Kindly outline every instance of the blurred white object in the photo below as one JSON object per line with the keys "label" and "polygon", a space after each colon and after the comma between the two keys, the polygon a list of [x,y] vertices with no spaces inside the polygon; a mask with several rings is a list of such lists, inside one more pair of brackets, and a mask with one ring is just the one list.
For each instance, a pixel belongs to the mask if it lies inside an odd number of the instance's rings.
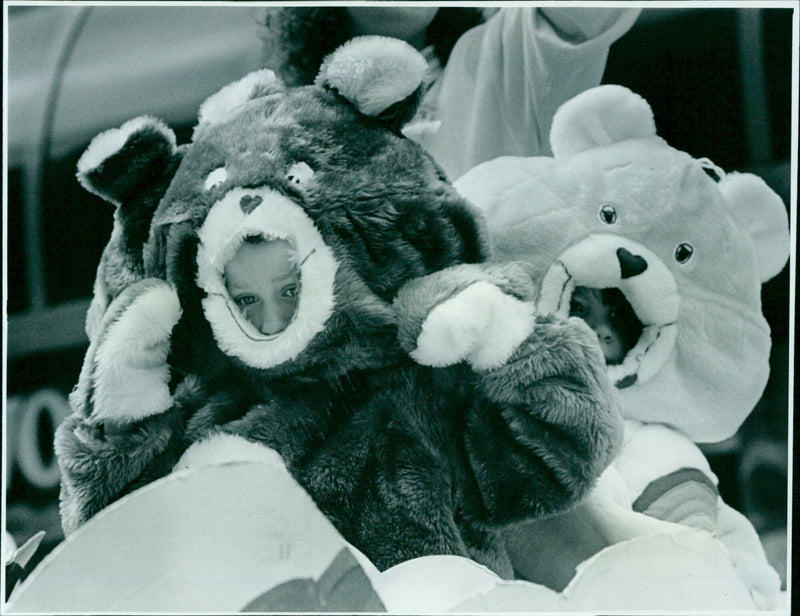
{"label": "blurred white object", "polygon": [[[39,531],[32,536],[4,559],[5,597],[7,599],[18,583],[26,574],[26,566],[37,550],[41,542],[45,535],[45,531]],[[10,536],[6,533],[7,538]],[[13,537],[11,540],[14,543]]]}
{"label": "blurred white object", "polygon": [[[235,611],[251,607],[260,611],[322,611],[325,607],[347,612],[386,610],[395,613],[539,611],[624,610],[732,610],[738,614],[755,608],[722,546],[707,533],[641,516],[643,524],[624,526],[628,535],[581,563],[563,593],[527,581],[506,581],[468,559],[456,556],[428,556],[408,561],[381,573],[357,550],[349,546],[290,474],[275,452],[229,435],[190,449],[175,472],[128,495],[99,513],[48,555],[11,596],[7,612],[150,612]],[[599,506],[614,508],[615,493]]]}
{"label": "blurred white object", "polygon": [[296,578],[318,580],[347,544],[279,461],[262,461],[238,461],[178,471],[131,494],[103,510],[51,552],[14,592],[6,608],[8,612],[176,612],[237,611],[271,588]]}
{"label": "blurred white object", "polygon": [[9,532],[4,530],[3,543],[2,547],[3,561],[4,564],[9,562],[12,558],[17,548],[17,545],[13,537]]}
{"label": "blurred white object", "polygon": [[[143,113],[160,117],[172,125],[196,119],[196,109],[207,95],[258,66],[260,62],[260,46],[252,13],[248,7],[160,6],[73,6],[40,7],[11,13],[9,26],[8,99],[8,144],[10,158],[14,160],[35,141],[31,138],[40,128],[48,92],[54,87],[60,88],[50,139],[53,157],[57,157],[81,145],[97,132]],[[69,29],[79,17],[86,20],[71,40]],[[69,54],[63,75],[56,74],[59,60],[65,53]]]}

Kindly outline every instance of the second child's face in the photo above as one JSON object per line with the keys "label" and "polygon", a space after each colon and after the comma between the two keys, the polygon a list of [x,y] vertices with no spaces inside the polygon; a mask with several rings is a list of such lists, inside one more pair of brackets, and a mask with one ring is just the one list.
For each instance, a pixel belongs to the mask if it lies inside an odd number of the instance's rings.
{"label": "second child's face", "polygon": [[570,316],[575,316],[584,320],[597,334],[601,348],[608,364],[618,364],[623,360],[627,352],[633,346],[632,342],[627,342],[625,332],[629,327],[628,319],[636,319],[635,314],[622,296],[618,301],[609,301],[609,297],[604,297],[603,290],[589,287],[577,286],[573,292],[570,303]]}
{"label": "second child's face", "polygon": [[263,334],[271,335],[279,333],[286,329],[296,312],[299,294],[299,273],[294,261],[289,243],[284,240],[267,240],[258,242],[244,242],[233,257],[224,268],[226,287],[230,295],[245,317]]}

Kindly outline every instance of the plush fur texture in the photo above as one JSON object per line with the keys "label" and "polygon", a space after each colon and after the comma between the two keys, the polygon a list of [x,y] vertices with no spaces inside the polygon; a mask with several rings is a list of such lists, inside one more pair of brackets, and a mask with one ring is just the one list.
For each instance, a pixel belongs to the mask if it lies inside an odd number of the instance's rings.
{"label": "plush fur texture", "polygon": [[[446,366],[466,359],[476,368],[492,368],[503,364],[522,341],[530,335],[533,328],[534,307],[532,303],[521,302],[505,294],[491,283],[481,281],[470,286],[460,294],[435,307],[425,322],[418,339],[416,349],[410,353],[412,358],[420,364],[432,366]],[[474,341],[490,340],[492,344],[478,349],[473,348]]]}
{"label": "plush fur texture", "polygon": [[[70,406],[77,415],[85,418],[92,417],[99,422],[126,423],[164,412],[172,406],[172,396],[168,386],[170,373],[166,360],[169,351],[171,331],[182,315],[178,299],[165,282],[157,279],[144,279],[131,284],[116,297],[96,325],[96,335],[92,338],[84,360],[78,382],[69,397]],[[63,442],[57,435],[56,452]],[[101,270],[108,264],[101,261]]]}
{"label": "plush fur texture", "polygon": [[[657,135],[648,102],[621,86],[607,85],[589,90],[563,105],[555,115],[551,135],[554,157],[502,158],[476,167],[456,182],[457,189],[485,212],[497,260],[521,262],[540,290],[539,309],[566,315],[575,286],[620,288],[644,325],[642,337],[621,364],[608,367],[619,392],[627,419],[668,424],[698,442],[716,442],[734,434],[760,397],[768,375],[770,331],[761,311],[760,285],[782,269],[788,258],[789,230],[786,207],[757,175],[722,172],[706,159],[698,160],[672,147]],[[619,251],[642,264],[640,270],[626,272]],[[722,175],[717,182],[707,172]]]}
{"label": "plush fur texture", "polygon": [[87,333],[90,340],[94,338],[102,318],[109,304],[123,289],[144,277],[143,246],[149,235],[152,216],[180,160],[181,153],[172,130],[158,119],[145,116],[128,121],[119,128],[106,131],[94,138],[79,160],[77,166],[77,177],[82,186],[115,206],[113,234],[103,253],[94,284],[93,298],[86,322]]}
{"label": "plush fur texture", "polygon": [[[768,563],[752,525],[719,498],[716,479],[696,442],[719,441],[734,434],[759,398],[767,381],[770,334],[760,303],[761,283],[778,273],[787,261],[789,242],[787,211],[780,198],[753,174],[725,173],[706,159],[697,160],[657,137],[652,111],[644,99],[622,87],[606,85],[586,91],[562,106],[554,117],[551,135],[553,157],[503,158],[480,165],[457,180],[456,187],[486,213],[497,261],[518,262],[531,276],[539,290],[538,310],[566,316],[576,287],[615,288],[623,293],[642,325],[641,334],[620,363],[608,366],[608,375],[618,391],[627,428],[622,449],[599,483],[601,489],[615,479],[623,487],[622,506],[609,506],[608,494],[596,491],[576,510],[513,529],[509,536],[511,554],[522,554],[517,571],[533,580],[563,588],[574,576],[576,567],[606,545],[597,545],[598,536],[618,537],[636,527],[636,513],[709,530],[722,544],[758,607],[773,607],[780,580]],[[603,521],[589,540],[582,532],[591,518]]]}
{"label": "plush fur texture", "polygon": [[[103,418],[119,415],[86,403],[87,391],[75,394],[76,415],[58,432],[58,451],[66,477],[62,494],[65,529],[72,530],[105,503],[174,465],[187,446],[220,433],[240,436],[278,451],[289,469],[345,537],[382,569],[426,553],[470,556],[508,578],[514,574],[499,531],[505,525],[568,508],[589,490],[620,444],[621,423],[592,332],[578,320],[533,316],[531,281],[516,267],[481,266],[488,252],[483,224],[473,207],[454,191],[430,156],[397,132],[397,118],[409,116],[396,105],[414,105],[405,87],[381,89],[382,103],[367,116],[340,90],[321,84],[280,91],[272,74],[261,73],[214,99],[185,149],[180,166],[155,213],[144,255],[145,275],[166,280],[180,300],[182,314],[170,337],[169,372],[156,375],[173,390],[172,407],[102,438]],[[286,239],[298,255],[301,296],[294,321],[280,334],[263,335],[248,324],[225,289],[224,265],[247,235]],[[369,61],[371,40],[330,61],[341,73],[355,57],[356,64]],[[110,305],[123,314],[107,326],[109,340],[116,340],[114,322],[135,320],[136,302]],[[135,362],[147,364],[161,357],[159,344],[144,349]],[[418,64],[414,51],[404,47],[395,62]],[[461,316],[476,311],[475,298],[481,298],[480,312],[468,327]],[[465,354],[437,346],[454,338]],[[364,75],[385,71],[384,59]]]}
{"label": "plush fur texture", "polygon": [[392,106],[398,104],[397,109],[404,112],[397,118],[396,129],[412,118],[422,93],[423,78],[428,65],[422,56],[399,40],[370,37],[358,37],[349,41],[323,62],[316,81],[317,85],[328,87],[351,101],[358,111],[369,116],[378,116],[385,113]]}

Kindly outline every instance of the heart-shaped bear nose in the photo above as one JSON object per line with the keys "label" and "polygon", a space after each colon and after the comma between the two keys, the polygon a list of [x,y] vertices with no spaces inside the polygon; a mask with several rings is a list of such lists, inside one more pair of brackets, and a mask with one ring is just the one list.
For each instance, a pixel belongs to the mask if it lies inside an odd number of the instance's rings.
{"label": "heart-shaped bear nose", "polygon": [[240,200],[240,208],[246,215],[253,211],[256,207],[262,203],[262,198],[257,195],[243,195]]}
{"label": "heart-shaped bear nose", "polygon": [[627,279],[636,276],[644,272],[648,266],[647,261],[641,256],[633,254],[624,248],[617,248],[616,253],[620,265],[621,279]]}

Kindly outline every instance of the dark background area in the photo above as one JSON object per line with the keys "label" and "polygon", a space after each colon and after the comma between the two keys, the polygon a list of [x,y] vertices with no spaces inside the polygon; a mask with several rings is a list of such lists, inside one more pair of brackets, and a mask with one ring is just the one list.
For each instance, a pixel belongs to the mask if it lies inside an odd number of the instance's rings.
{"label": "dark background area", "polygon": [[[788,205],[790,180],[791,100],[792,9],[646,9],[633,29],[612,47],[603,82],[622,84],[643,96],[652,106],[658,131],[671,145],[698,157],[708,157],[725,170],[749,171],[761,175]],[[37,342],[44,333],[78,331],[90,296],[97,262],[111,231],[112,206],[81,189],[74,177],[77,160],[93,135],[137,114],[129,114],[117,122],[96,127],[68,143],[51,142],[39,171],[32,170],[24,158],[8,160],[8,258],[7,263],[9,334],[6,408],[21,407],[39,390],[55,391],[65,398],[77,380],[86,343],[75,333],[49,348]],[[789,267],[762,288],[764,312],[773,331],[772,374],[763,398],[734,439],[704,448],[718,477],[724,500],[750,517],[764,541],[776,567],[785,576],[789,414]],[[7,527],[19,544],[42,527],[48,533],[37,560],[63,539],[58,522],[56,485],[33,485],[16,461],[7,457]],[[200,99],[252,69],[249,56],[214,72],[215,77],[197,88],[197,100],[185,100],[185,113],[166,118],[177,134],[179,144],[188,140]],[[52,437],[59,411],[43,414],[35,424],[41,466],[53,466]],[[31,268],[31,224],[38,224],[40,268]],[[88,36],[92,28],[114,23],[112,18],[94,22],[91,15],[77,35]],[[37,190],[38,216],[30,217],[31,190]],[[16,435],[15,417],[9,411],[8,438]],[[241,38],[256,51],[258,40],[242,31]],[[59,119],[57,107],[51,121],[57,127]]]}

